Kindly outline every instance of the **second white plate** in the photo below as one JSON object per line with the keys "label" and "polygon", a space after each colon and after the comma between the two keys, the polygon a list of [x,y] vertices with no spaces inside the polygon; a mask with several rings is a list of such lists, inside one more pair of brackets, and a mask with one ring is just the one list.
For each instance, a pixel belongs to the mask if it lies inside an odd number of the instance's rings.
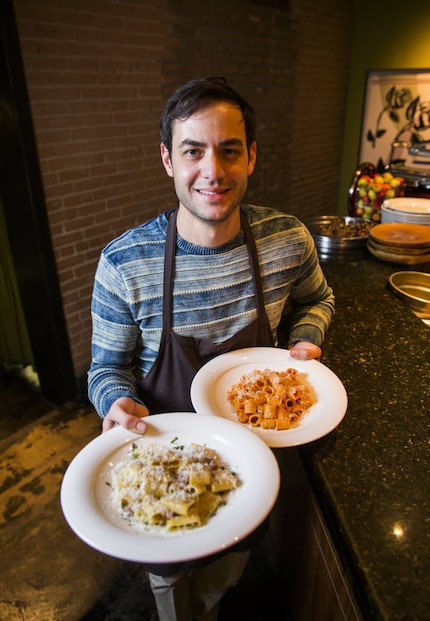
{"label": "second white plate", "polygon": [[290,368],[295,368],[305,374],[316,395],[317,401],[302,418],[298,426],[287,430],[268,430],[255,427],[250,429],[259,436],[271,447],[284,447],[301,445],[323,437],[339,425],[347,411],[347,394],[342,382],[328,367],[315,360],[301,361],[292,358],[288,350],[268,347],[257,347],[237,350],[223,354],[211,360],[198,371],[191,386],[191,399],[196,412],[218,416],[233,421],[242,426],[227,399],[227,392],[242,376],[256,369],[281,371]]}

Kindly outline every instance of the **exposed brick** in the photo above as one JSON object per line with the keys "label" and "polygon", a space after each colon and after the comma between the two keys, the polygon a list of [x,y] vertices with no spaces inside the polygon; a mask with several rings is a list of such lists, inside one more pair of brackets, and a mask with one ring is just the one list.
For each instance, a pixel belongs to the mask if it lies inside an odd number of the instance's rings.
{"label": "exposed brick", "polygon": [[94,274],[101,247],[125,230],[177,204],[171,180],[166,175],[160,162],[158,120],[165,99],[183,81],[205,75],[224,75],[256,108],[258,123],[259,160],[249,187],[248,200],[273,206],[302,217],[334,212],[341,148],[352,7],[343,0],[263,0],[253,1],[201,0],[46,0],[14,0],[39,157],[48,215],[76,376],[83,374],[89,365],[91,323],[89,307]]}

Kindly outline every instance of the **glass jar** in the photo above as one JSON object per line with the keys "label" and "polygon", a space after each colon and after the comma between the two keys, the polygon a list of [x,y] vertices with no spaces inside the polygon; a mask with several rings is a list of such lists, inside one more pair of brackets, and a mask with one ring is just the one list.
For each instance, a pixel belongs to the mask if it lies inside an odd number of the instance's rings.
{"label": "glass jar", "polygon": [[381,222],[381,208],[384,201],[388,199],[397,197],[404,196],[405,182],[402,177],[395,176],[390,172],[386,171],[382,173],[378,173],[374,165],[369,163],[364,163],[359,167],[354,176],[349,190],[348,205],[348,211],[350,216],[359,218],[377,223]]}

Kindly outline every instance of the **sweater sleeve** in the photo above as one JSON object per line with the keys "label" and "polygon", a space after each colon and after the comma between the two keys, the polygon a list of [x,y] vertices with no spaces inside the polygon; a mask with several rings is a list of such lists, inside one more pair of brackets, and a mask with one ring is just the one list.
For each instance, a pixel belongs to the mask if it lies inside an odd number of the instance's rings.
{"label": "sweater sleeve", "polygon": [[99,415],[103,418],[108,412],[111,406],[116,399],[127,396],[141,403],[137,395],[133,361],[136,343],[139,336],[139,329],[133,318],[128,301],[127,291],[121,276],[102,252],[96,273],[91,306],[93,328],[92,339],[92,359],[88,377],[88,392],[89,398]]}
{"label": "sweater sleeve", "polygon": [[308,239],[305,256],[300,275],[297,279],[292,289],[290,298],[291,312],[289,326],[288,345],[300,341],[308,341],[321,346],[332,319],[335,306],[335,298],[332,290],[328,285],[320,264],[314,242],[309,232],[305,228]]}

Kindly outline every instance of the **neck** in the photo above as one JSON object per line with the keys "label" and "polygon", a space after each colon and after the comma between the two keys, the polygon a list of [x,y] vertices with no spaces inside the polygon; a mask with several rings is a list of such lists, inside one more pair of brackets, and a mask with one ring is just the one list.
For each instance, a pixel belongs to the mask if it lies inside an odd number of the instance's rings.
{"label": "neck", "polygon": [[177,230],[179,235],[187,241],[193,244],[204,247],[218,247],[227,243],[237,235],[241,231],[240,212],[239,206],[225,221],[206,221],[199,218],[192,214],[185,208],[180,205],[177,217]]}

